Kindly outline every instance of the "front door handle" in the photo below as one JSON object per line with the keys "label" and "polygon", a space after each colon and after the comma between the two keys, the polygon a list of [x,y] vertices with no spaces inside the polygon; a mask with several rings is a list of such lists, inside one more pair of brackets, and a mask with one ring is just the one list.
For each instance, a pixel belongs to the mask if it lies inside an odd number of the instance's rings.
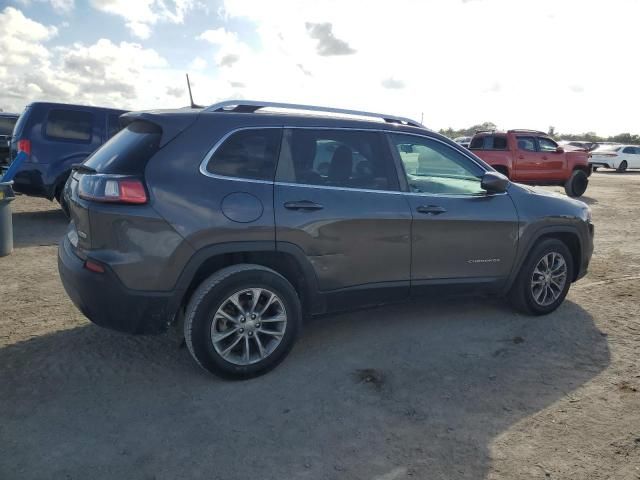
{"label": "front door handle", "polygon": [[323,205],[311,201],[305,200],[300,201],[293,201],[285,202],[284,205],[285,208],[291,210],[319,210],[324,208]]}
{"label": "front door handle", "polygon": [[420,206],[416,209],[419,213],[431,215],[438,215],[446,212],[446,209],[440,206],[432,205],[429,205],[425,206]]}

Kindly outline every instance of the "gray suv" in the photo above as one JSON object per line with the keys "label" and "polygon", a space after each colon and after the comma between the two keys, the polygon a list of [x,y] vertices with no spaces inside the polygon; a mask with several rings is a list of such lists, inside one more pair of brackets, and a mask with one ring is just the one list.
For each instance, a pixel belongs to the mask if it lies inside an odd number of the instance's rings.
{"label": "gray suv", "polygon": [[194,360],[206,370],[227,378],[244,378],[263,374],[286,358],[307,316],[449,292],[504,294],[518,310],[535,315],[551,313],[563,302],[571,283],[584,276],[593,250],[593,229],[589,208],[582,202],[511,183],[465,148],[411,120],[392,116],[308,106],[240,101],[232,101],[195,109],[127,113],[120,118],[125,128],[76,168],[64,188],[72,220],[59,249],[59,271],[66,291],[76,305],[94,324],[134,334],[163,332],[170,326],[179,326]]}

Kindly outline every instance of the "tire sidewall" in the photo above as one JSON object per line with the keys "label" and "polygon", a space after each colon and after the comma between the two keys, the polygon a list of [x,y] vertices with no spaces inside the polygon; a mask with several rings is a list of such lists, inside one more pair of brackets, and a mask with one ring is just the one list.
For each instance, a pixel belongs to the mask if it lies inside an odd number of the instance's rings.
{"label": "tire sidewall", "polygon": [[[302,318],[300,303],[295,291],[289,282],[277,273],[266,270],[246,270],[230,275],[206,290],[197,305],[190,306],[187,314],[190,325],[190,341],[193,354],[200,365],[207,370],[224,378],[233,379],[248,378],[263,374],[277,366],[287,355],[293,346],[298,335]],[[284,336],[278,346],[266,359],[250,365],[237,365],[227,361],[215,350],[210,336],[211,328],[215,313],[225,300],[235,292],[250,288],[263,288],[271,290],[282,300],[287,316],[287,324]]]}
{"label": "tire sidewall", "polygon": [[[528,308],[534,315],[542,315],[550,313],[555,310],[561,305],[565,298],[571,285],[574,273],[573,257],[567,246],[559,240],[549,239],[536,246],[529,256],[523,267],[522,273],[523,277],[519,287],[524,289],[523,295]],[[555,252],[561,254],[567,266],[567,279],[560,296],[554,302],[547,306],[542,306],[537,303],[533,297],[531,289],[531,279],[535,268],[543,256],[551,252]]]}
{"label": "tire sidewall", "polygon": [[588,186],[588,177],[585,172],[576,169],[573,173],[569,181],[568,188],[566,189],[567,193],[570,197],[579,197],[584,194]]}

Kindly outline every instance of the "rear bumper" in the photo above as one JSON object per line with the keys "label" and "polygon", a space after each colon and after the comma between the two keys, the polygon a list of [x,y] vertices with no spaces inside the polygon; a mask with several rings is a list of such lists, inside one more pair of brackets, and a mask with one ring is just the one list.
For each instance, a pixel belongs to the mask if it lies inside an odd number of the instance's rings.
{"label": "rear bumper", "polygon": [[91,321],[100,326],[127,333],[138,334],[162,333],[174,319],[178,306],[176,302],[177,298],[172,292],[156,292],[132,290],[125,287],[107,265],[104,273],[95,273],[84,268],[84,262],[74,252],[67,236],[65,236],[58,248],[58,269],[65,290],[77,308]]}
{"label": "rear bumper", "polygon": [[593,253],[594,245],[594,235],[595,233],[593,224],[589,222],[588,227],[589,233],[587,238],[583,238],[582,243],[582,256],[580,264],[579,269],[576,276],[576,280],[583,278],[588,272],[589,264]]}
{"label": "rear bumper", "polygon": [[602,161],[590,161],[589,164],[592,167],[599,167],[612,168],[609,163]]}

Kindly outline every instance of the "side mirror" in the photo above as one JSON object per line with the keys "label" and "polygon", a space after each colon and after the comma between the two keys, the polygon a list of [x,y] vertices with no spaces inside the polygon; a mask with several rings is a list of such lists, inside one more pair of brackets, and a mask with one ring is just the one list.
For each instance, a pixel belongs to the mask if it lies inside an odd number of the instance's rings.
{"label": "side mirror", "polygon": [[490,193],[500,193],[505,192],[509,184],[508,178],[502,174],[498,172],[488,171],[490,172],[486,172],[481,181],[481,188],[485,190]]}
{"label": "side mirror", "polygon": [[564,153],[565,150],[564,149],[562,146],[557,146],[556,151],[556,153]]}

